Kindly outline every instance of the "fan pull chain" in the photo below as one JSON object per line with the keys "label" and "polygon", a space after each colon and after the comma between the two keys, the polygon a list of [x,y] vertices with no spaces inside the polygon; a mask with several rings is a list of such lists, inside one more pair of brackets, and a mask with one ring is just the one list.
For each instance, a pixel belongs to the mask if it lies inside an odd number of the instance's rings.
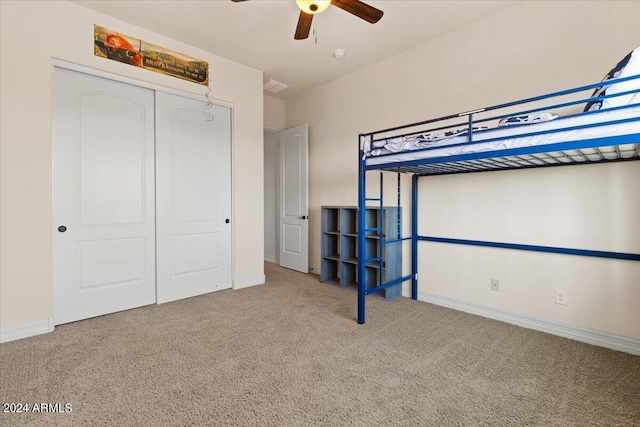
{"label": "fan pull chain", "polygon": [[313,20],[313,29],[314,41],[317,46],[317,26],[318,16],[315,17],[317,18]]}

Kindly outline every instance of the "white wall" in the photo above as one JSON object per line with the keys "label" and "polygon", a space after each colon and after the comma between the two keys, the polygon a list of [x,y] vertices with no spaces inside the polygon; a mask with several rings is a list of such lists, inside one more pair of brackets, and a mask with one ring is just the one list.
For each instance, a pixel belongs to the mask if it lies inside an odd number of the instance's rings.
{"label": "white wall", "polygon": [[246,283],[264,280],[262,212],[254,209],[256,203],[261,205],[263,196],[262,174],[263,126],[262,72],[65,1],[15,2],[1,1],[0,6],[1,23],[0,28],[1,55],[0,66],[1,110],[1,179],[0,328],[7,328],[48,319],[52,314],[52,262],[51,151],[52,57],[172,88],[199,94],[205,94],[205,87],[145,70],[97,57],[93,53],[93,25],[98,24],[207,61],[211,71],[212,97],[233,103],[233,130],[234,270],[234,280]]}
{"label": "white wall", "polygon": [[[637,225],[640,214],[640,161],[622,163],[498,172],[422,178],[419,184],[419,235],[619,252],[640,254],[640,229]],[[428,293],[552,320],[596,330],[602,330],[636,338],[640,338],[640,314],[637,307],[640,296],[640,262],[465,246],[436,243],[422,243],[419,249],[421,292]],[[555,289],[568,290],[569,306],[555,304]],[[491,278],[499,279],[501,291],[490,292]]]}
{"label": "white wall", "polygon": [[[320,266],[320,222],[320,205],[352,205],[357,203],[357,134],[595,82],[640,42],[637,21],[640,11],[640,2],[555,1],[551,2],[524,2],[403,53],[309,91],[286,102],[286,127],[307,122],[310,128],[309,172],[311,265]],[[640,215],[640,194],[637,190],[639,161],[627,164],[600,165],[462,175],[421,179],[420,233],[437,233],[449,237],[474,238],[540,244],[640,253],[637,220]],[[429,294],[640,339],[640,310],[636,310],[640,295],[640,263],[496,249],[420,243],[420,294]],[[554,304],[554,289],[569,289],[571,305],[562,306]],[[502,292],[489,291],[489,278],[501,279]],[[488,221],[473,217],[479,211]],[[395,195],[394,184],[385,198]],[[406,178],[402,189],[408,198]],[[517,196],[513,203],[504,194]],[[456,220],[448,224],[447,216]]]}

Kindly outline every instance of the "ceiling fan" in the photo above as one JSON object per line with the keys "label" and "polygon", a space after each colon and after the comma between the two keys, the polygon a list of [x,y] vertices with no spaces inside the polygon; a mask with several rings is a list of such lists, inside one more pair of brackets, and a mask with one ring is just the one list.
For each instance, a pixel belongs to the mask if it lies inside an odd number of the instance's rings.
{"label": "ceiling fan", "polygon": [[[336,6],[372,24],[377,22],[383,17],[383,12],[358,0],[296,0],[297,5],[301,9],[294,38],[297,40],[306,39],[309,35],[314,15],[323,12],[331,5]],[[242,2],[248,0],[231,0],[234,2]]]}

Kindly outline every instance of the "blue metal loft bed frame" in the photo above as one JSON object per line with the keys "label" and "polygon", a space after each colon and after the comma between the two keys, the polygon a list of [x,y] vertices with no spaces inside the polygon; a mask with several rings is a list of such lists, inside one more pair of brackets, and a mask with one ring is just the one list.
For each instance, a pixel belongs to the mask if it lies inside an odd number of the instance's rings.
{"label": "blue metal loft bed frame", "polygon": [[[400,207],[400,173],[412,173],[411,236],[388,240],[380,238],[378,257],[367,259],[363,256],[358,257],[357,271],[358,283],[358,324],[365,324],[365,296],[411,280],[412,299],[418,299],[417,265],[418,241],[440,242],[469,245],[640,261],[640,254],[601,251],[495,242],[444,238],[418,235],[418,178],[422,176],[570,165],[636,160],[640,160],[640,114],[622,119],[577,125],[551,130],[535,131],[535,125],[522,125],[517,128],[523,130],[508,138],[527,137],[615,124],[630,123],[636,124],[628,134],[567,141],[515,148],[473,152],[440,157],[427,157],[415,160],[393,161],[394,153],[377,156],[390,160],[370,165],[365,146],[373,147],[375,142],[401,137],[408,137],[462,126],[466,127],[467,141],[454,146],[475,144],[473,137],[484,130],[474,130],[474,125],[491,122],[507,116],[516,116],[545,111],[580,107],[588,102],[634,94],[637,100],[640,95],[640,89],[597,97],[586,98],[580,93],[600,87],[602,82],[512,102],[359,135],[358,236],[358,254],[364,254],[365,236],[368,232],[382,232],[383,216],[383,172],[398,172],[397,202]],[[383,284],[383,268],[379,269],[378,286],[367,289],[363,280],[367,263],[380,261],[385,245],[403,242],[411,240],[411,274]],[[380,170],[380,195],[369,199],[366,194],[366,172]],[[380,224],[375,228],[366,228],[365,209],[367,202],[377,202],[380,207]],[[591,115],[639,107],[640,103],[634,99],[631,104],[609,109],[567,115],[555,120]],[[640,80],[640,75],[606,81],[610,85],[631,80]],[[505,137],[484,139],[480,143],[506,139]],[[514,112],[515,107],[524,109],[523,104],[530,104],[529,108]],[[417,149],[411,152],[426,151],[441,147]],[[583,150],[595,150],[596,155],[585,154]],[[450,123],[465,117],[465,122]]]}

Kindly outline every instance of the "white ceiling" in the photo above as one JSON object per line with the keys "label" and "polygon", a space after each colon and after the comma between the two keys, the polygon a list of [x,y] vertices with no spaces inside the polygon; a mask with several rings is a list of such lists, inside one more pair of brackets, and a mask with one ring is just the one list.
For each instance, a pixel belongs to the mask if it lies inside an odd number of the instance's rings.
{"label": "white ceiling", "polygon": [[[274,96],[284,99],[418,45],[520,2],[508,0],[370,0],[365,2],[384,11],[384,15],[378,23],[370,24],[334,6],[314,18],[317,38],[311,34],[307,40],[294,40],[293,36],[300,12],[294,0],[255,0],[235,3],[230,0],[174,0],[146,1],[96,0],[74,0],[75,3],[229,59],[264,71],[264,81],[275,79],[291,87]],[[335,49],[344,49],[347,53],[340,59],[333,58]]]}

